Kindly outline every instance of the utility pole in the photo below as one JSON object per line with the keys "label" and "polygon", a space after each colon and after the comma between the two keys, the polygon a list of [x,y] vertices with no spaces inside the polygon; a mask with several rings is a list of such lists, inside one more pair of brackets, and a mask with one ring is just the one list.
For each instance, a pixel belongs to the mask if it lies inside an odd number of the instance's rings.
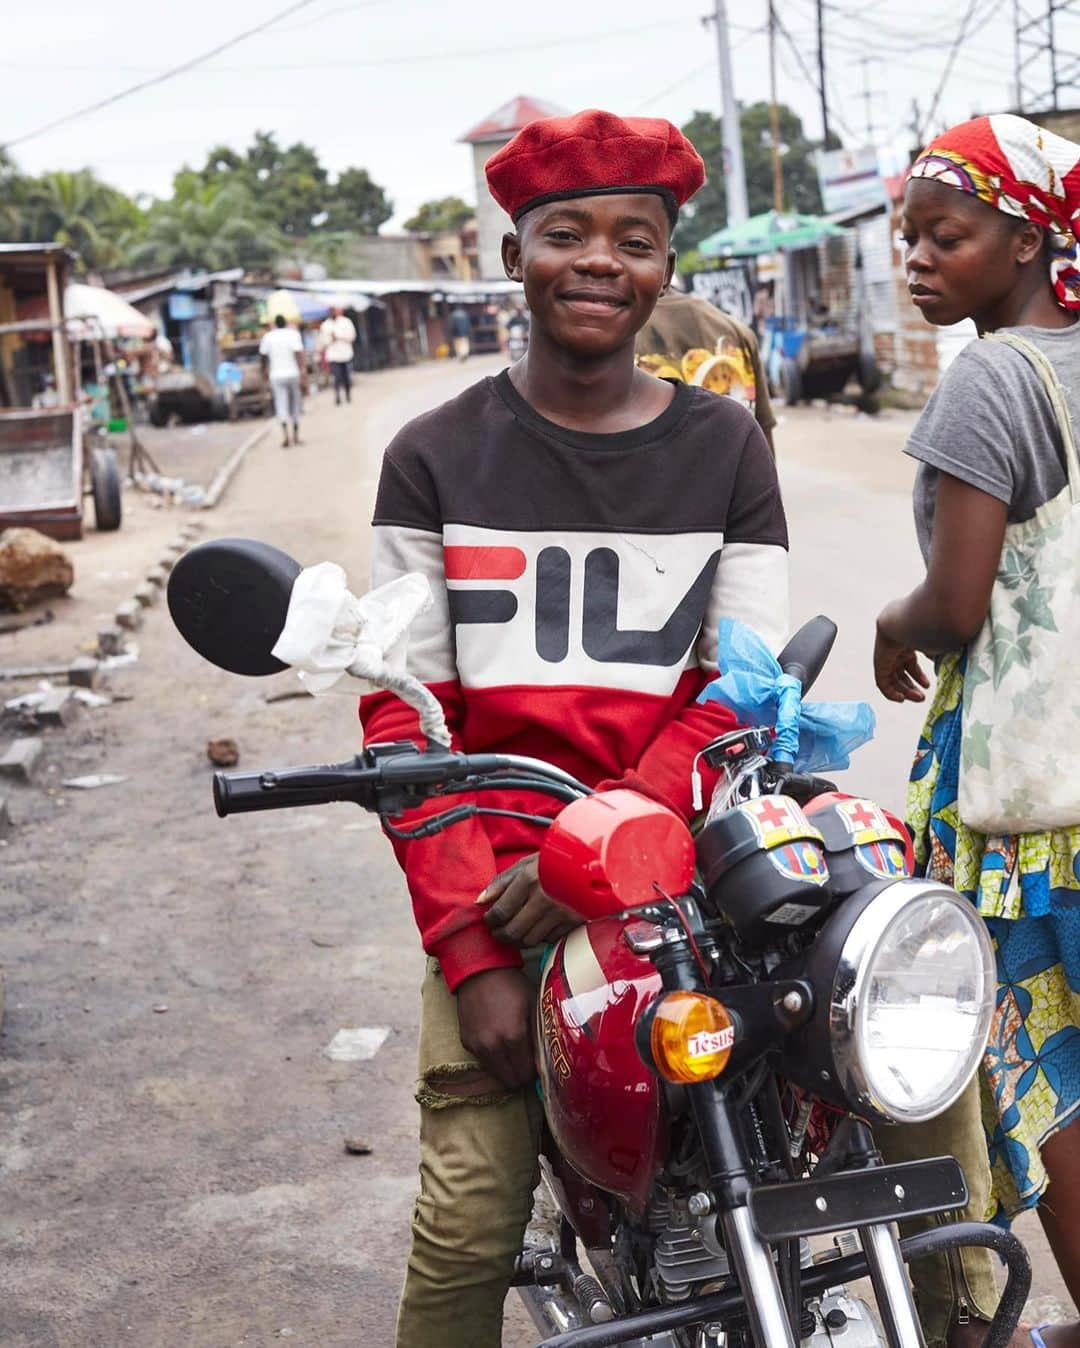
{"label": "utility pole", "polygon": [[729,34],[727,21],[726,0],[714,0],[714,12],[703,21],[715,24],[721,93],[724,152],[724,172],[727,208],[727,221],[729,226],[744,223],[749,217],[748,203],[739,111],[734,92]]}
{"label": "utility pole", "polygon": [[773,187],[773,209],[777,212],[782,212],[784,208],[783,180],[780,149],[780,137],[776,77],[776,32],[777,26],[774,0],[769,0],[768,15],[770,89],[770,131]]}
{"label": "utility pole", "polygon": [[824,0],[816,0],[817,35],[818,79],[820,96],[823,140],[822,147],[826,151],[829,147],[830,133],[825,64],[824,17]]}
{"label": "utility pole", "polygon": [[1068,51],[1060,45],[1056,19],[1063,15],[1072,22],[1069,33],[1075,35],[1075,21],[1080,14],[1080,0],[1014,0],[1014,56],[1017,111],[1026,114],[1060,109],[1062,96],[1071,97],[1080,69],[1080,56],[1075,47]]}
{"label": "utility pole", "polygon": [[872,145],[876,144],[876,134],[880,127],[874,122],[873,101],[877,93],[870,88],[869,73],[869,65],[874,58],[864,56],[859,60],[863,70],[863,91],[861,96],[865,106],[866,130],[867,145]]}

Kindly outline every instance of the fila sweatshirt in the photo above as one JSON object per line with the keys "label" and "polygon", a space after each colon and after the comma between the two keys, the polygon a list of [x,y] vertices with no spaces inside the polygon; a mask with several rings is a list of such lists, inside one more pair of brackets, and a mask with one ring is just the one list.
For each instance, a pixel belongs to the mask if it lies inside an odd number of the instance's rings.
{"label": "fila sweatshirt", "polygon": [[[591,785],[630,785],[690,817],[692,760],[705,743],[736,725],[727,709],[694,699],[716,673],[718,619],[728,615],[747,623],[777,650],[788,634],[787,529],[773,457],[752,415],[734,400],[680,383],[669,407],[647,425],[611,435],[573,431],[543,418],[518,394],[505,370],[402,428],[384,455],[373,521],[372,586],[412,571],[426,575],[436,602],[409,632],[408,666],[444,706],[455,750],[539,756]],[[519,952],[489,935],[476,899],[495,874],[539,847],[541,828],[521,821],[480,816],[427,839],[393,844],[404,871],[425,950],[437,957],[451,991],[477,971],[520,964]],[[416,714],[390,693],[360,699],[365,744],[420,737]],[[483,792],[481,805],[553,816],[560,805],[535,793]],[[411,811],[406,824],[460,802],[456,796]]]}

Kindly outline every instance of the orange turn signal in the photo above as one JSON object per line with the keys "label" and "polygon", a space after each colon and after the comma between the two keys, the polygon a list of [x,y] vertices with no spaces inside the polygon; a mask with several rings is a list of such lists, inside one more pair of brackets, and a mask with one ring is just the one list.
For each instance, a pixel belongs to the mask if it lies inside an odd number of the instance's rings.
{"label": "orange turn signal", "polygon": [[664,995],[659,1001],[654,1012],[650,1030],[650,1047],[654,1068],[665,1078],[675,1083],[691,1084],[717,1077],[726,1069],[735,1041],[735,1027],[731,1016],[722,1003],[705,994],[687,990],[679,990]]}

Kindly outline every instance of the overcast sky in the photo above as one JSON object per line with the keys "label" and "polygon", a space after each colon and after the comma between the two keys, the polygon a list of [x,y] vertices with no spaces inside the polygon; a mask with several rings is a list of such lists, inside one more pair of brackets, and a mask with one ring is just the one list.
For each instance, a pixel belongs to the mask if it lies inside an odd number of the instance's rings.
{"label": "overcast sky", "polygon": [[[469,151],[456,138],[512,96],[523,92],[575,110],[589,105],[683,122],[695,109],[720,107],[714,36],[699,20],[712,0],[590,0],[562,11],[520,2],[430,0],[315,0],[308,7],[192,71],[11,148],[18,163],[28,171],[88,166],[130,193],[166,194],[182,162],[200,163],[211,144],[223,141],[242,149],[257,128],[313,144],[330,170],[363,166],[386,188],[396,207],[391,229],[426,199],[452,194],[473,198]],[[49,0],[46,5],[6,5],[0,63],[0,143],[15,141],[54,119],[190,59],[286,7],[285,0],[142,0],[142,4]],[[898,152],[910,138],[913,98],[927,115],[970,0],[846,1],[826,6],[828,81],[836,127],[848,146],[867,140],[868,105],[863,97],[864,74],[872,90],[868,113],[879,142]],[[1013,104],[1012,0],[974,0],[975,21],[943,89],[935,118],[938,126]],[[812,137],[821,135],[818,95],[805,72],[817,73],[813,0],[777,0],[777,13],[802,57],[803,70],[786,40],[779,43],[778,96],[801,113]],[[737,97],[745,103],[768,98],[767,0],[729,0]],[[1080,33],[1062,35],[1080,52]]]}

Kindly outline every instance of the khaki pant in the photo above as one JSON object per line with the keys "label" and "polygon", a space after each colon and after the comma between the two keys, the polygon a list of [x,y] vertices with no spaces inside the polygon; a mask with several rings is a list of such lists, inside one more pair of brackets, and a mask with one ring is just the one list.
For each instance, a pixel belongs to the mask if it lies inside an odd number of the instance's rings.
{"label": "khaki pant", "polygon": [[[957,1102],[941,1116],[924,1124],[877,1127],[874,1134],[878,1146],[888,1164],[952,1154],[961,1164],[969,1186],[969,1205],[954,1219],[979,1222],[985,1220],[990,1208],[991,1175],[980,1111],[978,1075]],[[944,1348],[951,1325],[970,1317],[991,1320],[999,1300],[993,1277],[993,1257],[989,1250],[971,1247],[911,1263],[910,1269],[920,1316],[929,1348]],[[908,1235],[948,1219],[928,1217],[903,1224],[901,1233]]]}
{"label": "khaki pant", "polygon": [[[460,1042],[456,1001],[430,958],[423,986],[419,1053],[420,1153],[420,1193],[414,1209],[411,1250],[397,1325],[397,1348],[500,1348],[503,1306],[531,1210],[532,1194],[538,1180],[537,1160],[542,1109],[535,1089],[470,1096],[454,1092],[453,1081],[478,1068]],[[965,1220],[982,1221],[989,1207],[990,1178],[976,1080],[949,1112],[926,1124],[878,1128],[874,1136],[889,1163],[953,1154],[962,1164],[970,1191],[970,1205],[960,1216]],[[944,1348],[950,1325],[967,1315],[990,1320],[998,1302],[988,1250],[966,1250],[919,1261],[910,1266],[929,1348]],[[905,1234],[927,1227],[936,1219],[929,1218],[906,1225]]]}
{"label": "khaki pant", "polygon": [[423,985],[419,1055],[420,1151],[420,1190],[412,1222],[412,1244],[397,1326],[397,1348],[500,1348],[504,1301],[532,1208],[532,1195],[537,1183],[541,1106],[534,1085],[517,1092],[468,1096],[440,1088],[478,1068],[460,1042],[456,1000],[448,990],[435,961],[430,959]]}

